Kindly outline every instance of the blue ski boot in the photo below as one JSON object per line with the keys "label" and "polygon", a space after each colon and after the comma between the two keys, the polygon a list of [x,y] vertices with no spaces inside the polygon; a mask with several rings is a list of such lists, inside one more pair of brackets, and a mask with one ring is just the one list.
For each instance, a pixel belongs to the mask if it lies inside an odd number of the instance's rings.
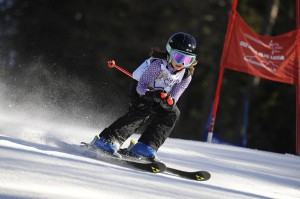
{"label": "blue ski boot", "polygon": [[116,141],[112,141],[111,139],[104,138],[106,137],[102,137],[100,138],[97,134],[94,139],[90,144],[93,148],[102,150],[103,151],[114,154],[117,153],[118,149],[120,148],[120,144]]}
{"label": "blue ski boot", "polygon": [[141,142],[137,142],[130,150],[130,153],[138,158],[143,159],[150,161],[160,161],[157,156],[157,154],[155,150],[152,147]]}

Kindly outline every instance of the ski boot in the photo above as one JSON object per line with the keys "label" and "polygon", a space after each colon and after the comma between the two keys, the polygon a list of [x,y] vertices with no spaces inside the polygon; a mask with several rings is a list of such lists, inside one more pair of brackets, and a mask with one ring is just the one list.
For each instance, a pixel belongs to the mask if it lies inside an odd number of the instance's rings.
{"label": "ski boot", "polygon": [[162,162],[158,159],[156,151],[150,146],[145,144],[141,142],[137,142],[129,151],[130,155],[137,158],[148,161],[153,162]]}
{"label": "ski boot", "polygon": [[111,154],[115,154],[119,153],[117,152],[120,147],[120,146],[119,142],[115,141],[112,140],[104,137],[99,137],[97,134],[90,144],[90,145],[93,149],[100,150]]}

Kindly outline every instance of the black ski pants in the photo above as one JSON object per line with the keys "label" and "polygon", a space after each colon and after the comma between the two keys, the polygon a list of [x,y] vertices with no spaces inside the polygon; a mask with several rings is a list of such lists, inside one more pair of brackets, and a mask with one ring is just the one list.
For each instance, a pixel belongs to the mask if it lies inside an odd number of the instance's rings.
{"label": "black ski pants", "polygon": [[157,151],[160,146],[164,143],[171,133],[174,127],[178,121],[180,115],[180,111],[175,104],[171,110],[167,110],[161,107],[159,103],[150,102],[142,97],[140,97],[136,91],[136,87],[137,83],[134,83],[131,90],[131,101],[130,105],[129,110],[125,115],[119,118],[108,127],[103,130],[100,134],[100,138],[102,136],[117,141],[122,145],[133,133],[140,133],[142,134],[138,141],[150,146]]}

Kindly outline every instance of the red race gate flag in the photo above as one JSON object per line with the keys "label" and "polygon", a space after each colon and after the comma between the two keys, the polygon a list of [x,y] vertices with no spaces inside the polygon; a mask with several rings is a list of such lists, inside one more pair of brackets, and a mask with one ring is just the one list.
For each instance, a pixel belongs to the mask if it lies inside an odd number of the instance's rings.
{"label": "red race gate flag", "polygon": [[298,59],[296,67],[298,68],[298,72],[296,76],[297,81],[296,86],[296,152],[299,156],[300,154],[300,0],[296,0],[296,28],[298,31],[297,39],[299,40],[296,42],[298,46],[297,51],[298,55]]}
{"label": "red race gate flag", "polygon": [[222,57],[221,64],[213,107],[207,141],[211,143],[213,134],[219,101],[222,82],[225,68],[247,73],[262,78],[285,83],[296,85],[296,153],[300,156],[300,0],[296,0],[296,30],[277,36],[264,36],[254,33],[243,20],[236,11],[237,4],[238,0],[233,0],[232,10],[227,29],[226,37]]}
{"label": "red race gate flag", "polygon": [[265,36],[259,35],[253,32],[244,21],[237,12],[233,13],[234,20],[232,20],[233,25],[231,35],[228,42],[228,47],[223,60],[222,59],[221,65],[226,68],[250,74],[262,78],[285,83],[296,84],[295,79],[297,67],[295,67],[296,63],[296,51],[297,45],[296,38],[298,29],[278,36]]}

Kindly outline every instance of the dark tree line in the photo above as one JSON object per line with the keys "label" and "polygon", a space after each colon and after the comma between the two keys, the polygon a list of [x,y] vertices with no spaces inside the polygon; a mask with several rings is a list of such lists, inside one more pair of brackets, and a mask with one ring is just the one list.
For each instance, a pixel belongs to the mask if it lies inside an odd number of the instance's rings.
{"label": "dark tree line", "polygon": [[[106,68],[106,61],[112,59],[131,72],[148,57],[151,47],[159,47],[163,49],[168,38],[174,32],[183,31],[194,35],[198,42],[199,50],[199,63],[191,85],[179,101],[181,112],[181,119],[171,137],[198,140],[205,140],[206,124],[214,97],[223,45],[232,1],[224,0],[215,0],[199,1],[195,0],[173,1],[120,0],[116,1],[82,0],[61,1],[55,0],[5,0],[0,2],[0,56],[0,74],[1,82],[7,86],[5,93],[17,106],[19,102],[33,102],[32,107],[52,109],[60,109],[66,118],[75,118],[101,130],[103,123],[109,124],[126,111],[129,100],[127,93],[131,80],[125,75],[115,70]],[[258,84],[254,86],[251,91],[248,133],[248,147],[284,153],[294,153],[295,143],[295,90],[293,86],[268,81],[260,79]],[[249,86],[254,79],[248,75],[231,71],[226,71],[223,84],[219,109],[216,122],[215,135],[232,144],[240,145],[242,141],[244,103],[249,93]],[[264,28],[269,24],[268,17],[271,7],[277,5],[279,9],[276,19],[271,26],[270,36],[280,34],[295,29],[295,0],[280,1],[275,5],[273,0],[264,1],[252,0],[240,0],[237,10],[256,33],[266,34]]]}

